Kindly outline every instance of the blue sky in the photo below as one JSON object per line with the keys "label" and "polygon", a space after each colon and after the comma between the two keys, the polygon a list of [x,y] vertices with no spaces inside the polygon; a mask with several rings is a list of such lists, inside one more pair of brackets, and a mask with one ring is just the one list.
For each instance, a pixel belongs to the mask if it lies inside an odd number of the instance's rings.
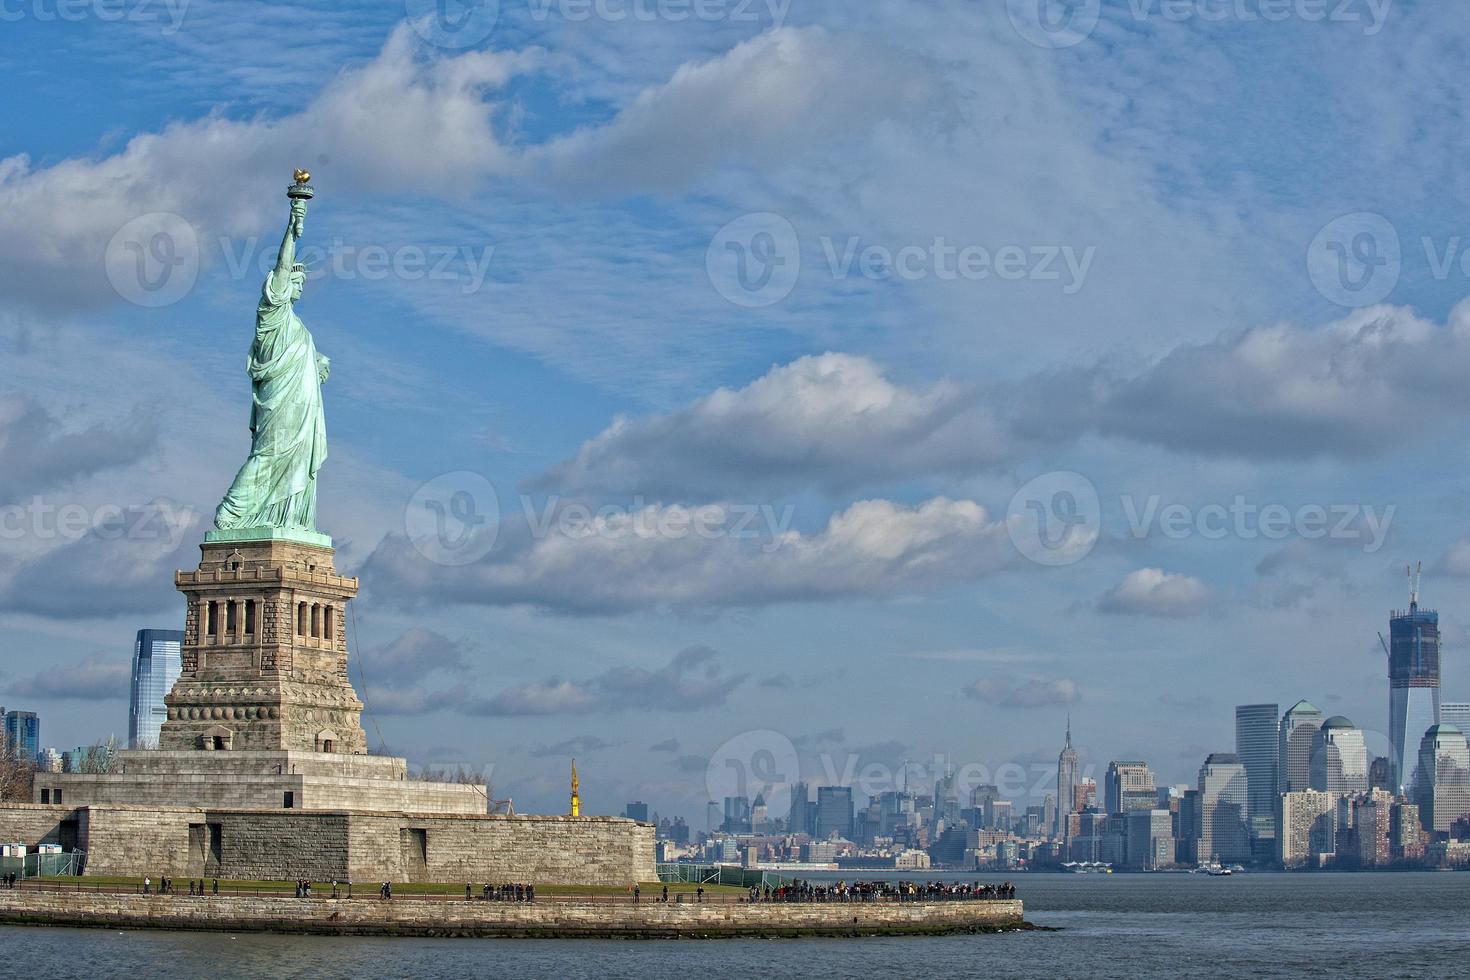
{"label": "blue sky", "polygon": [[[63,747],[126,730],[126,661],[133,631],[182,619],[170,573],[193,562],[213,508],[248,447],[245,355],[261,269],[280,241],[290,169],[308,166],[317,189],[304,237],[313,276],[297,309],[334,365],[326,393],[332,457],[321,479],[321,523],[363,585],[354,639],[371,740],[420,763],[484,765],[524,810],[562,807],[567,756],[577,754],[589,809],[615,813],[631,798],[698,821],[728,766],[773,756],[816,783],[845,767],[947,759],[994,770],[1053,762],[1067,712],[1087,764],[1146,757],[1166,781],[1189,781],[1207,752],[1231,747],[1234,703],[1307,698],[1377,734],[1387,728],[1384,665],[1375,634],[1404,599],[1403,564],[1425,561],[1424,599],[1443,613],[1446,698],[1470,700],[1460,661],[1465,619],[1455,601],[1470,573],[1462,463],[1470,325],[1463,74],[1470,17],[1419,3],[1075,3],[1065,30],[1038,27],[1040,3],[702,3],[499,0],[446,30],[429,4],[22,3],[0,7],[0,296],[0,703],[43,712],[43,740]],[[428,502],[456,503],[473,535],[435,543]]]}

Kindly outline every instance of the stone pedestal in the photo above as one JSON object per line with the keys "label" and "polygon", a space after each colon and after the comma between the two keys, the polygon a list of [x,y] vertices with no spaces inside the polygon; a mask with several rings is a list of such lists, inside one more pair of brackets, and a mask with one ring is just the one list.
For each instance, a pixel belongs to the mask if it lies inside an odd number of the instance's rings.
{"label": "stone pedestal", "polygon": [[348,754],[366,754],[366,737],[359,718],[363,707],[347,677],[346,607],[358,590],[358,579],[336,575],[329,539],[244,534],[233,540],[216,532],[204,541],[198,570],[176,573],[176,585],[187,601],[181,677],[165,699],[168,710],[160,735],[160,749],[217,751],[268,750]]}

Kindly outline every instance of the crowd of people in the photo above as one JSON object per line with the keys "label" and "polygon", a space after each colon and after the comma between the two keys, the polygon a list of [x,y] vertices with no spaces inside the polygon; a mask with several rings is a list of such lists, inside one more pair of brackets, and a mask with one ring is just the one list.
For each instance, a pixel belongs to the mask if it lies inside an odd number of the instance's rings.
{"label": "crowd of people", "polygon": [[[494,886],[486,882],[483,887],[482,896],[484,900],[498,901],[531,902],[535,901],[535,888],[533,884],[513,883]],[[471,885],[466,883],[466,899],[471,899]]]}
{"label": "crowd of people", "polygon": [[967,882],[858,881],[849,883],[841,880],[829,885],[798,880],[787,886],[752,886],[749,890],[749,902],[854,902],[897,901],[901,902],[1010,899],[1015,897],[1015,886],[1009,882],[997,885]]}

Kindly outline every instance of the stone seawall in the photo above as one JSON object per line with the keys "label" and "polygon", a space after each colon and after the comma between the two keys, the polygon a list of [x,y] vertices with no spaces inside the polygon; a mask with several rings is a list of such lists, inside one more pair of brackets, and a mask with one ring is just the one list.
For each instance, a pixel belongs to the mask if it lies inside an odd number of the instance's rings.
{"label": "stone seawall", "polygon": [[135,877],[151,876],[337,880],[418,882],[439,881],[532,881],[547,884],[627,886],[656,879],[654,827],[622,818],[519,815],[464,815],[353,811],[168,808],[99,805],[76,808],[28,804],[0,806],[0,840],[27,844],[54,843],[87,851],[85,875]]}
{"label": "stone seawall", "polygon": [[372,897],[347,900],[231,896],[201,897],[0,889],[0,924],[165,929],[341,935],[397,935],[427,937],[656,938],[847,936],[981,932],[1024,927],[1021,901],[971,901],[831,904],[714,902],[702,904],[550,899],[532,904],[398,898],[385,902]]}

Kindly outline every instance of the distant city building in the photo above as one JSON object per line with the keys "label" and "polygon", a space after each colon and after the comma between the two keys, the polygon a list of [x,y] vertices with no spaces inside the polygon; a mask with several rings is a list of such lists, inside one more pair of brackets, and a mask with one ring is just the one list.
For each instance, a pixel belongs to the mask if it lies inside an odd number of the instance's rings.
{"label": "distant city building", "polygon": [[790,834],[811,834],[812,828],[807,818],[808,805],[811,801],[808,784],[804,782],[798,782],[791,785],[791,801],[787,829]]}
{"label": "distant city building", "polygon": [[168,716],[164,698],[169,693],[181,673],[181,651],[184,635],[182,631],[142,629],[136,635],[132,661],[129,718],[129,748],[157,747],[161,726]]}
{"label": "distant city building", "polygon": [[753,833],[762,834],[769,832],[769,822],[768,807],[763,794],[759,792],[752,804],[750,819],[750,828]]}
{"label": "distant city building", "polygon": [[1167,809],[1137,809],[1126,812],[1126,865],[1141,870],[1152,870],[1174,864],[1176,859],[1176,844],[1173,827],[1173,816]]}
{"label": "distant city building", "polygon": [[1140,761],[1114,761],[1109,764],[1104,783],[1104,811],[1109,814],[1119,814],[1141,809],[1146,810],[1154,808],[1157,796],[1153,773],[1145,763]]}
{"label": "distant city building", "polygon": [[1199,853],[1199,841],[1201,830],[1201,795],[1199,790],[1191,788],[1184,791],[1180,798],[1175,830],[1177,845],[1177,860],[1184,863],[1198,863],[1201,859]]}
{"label": "distant city building", "polygon": [[998,787],[992,784],[983,784],[975,788],[971,794],[971,806],[979,811],[980,820],[979,827],[984,828],[994,829],[998,826],[995,822],[995,805],[1003,801]]}
{"label": "distant city building", "polygon": [[1324,722],[1314,739],[1310,771],[1311,789],[1339,795],[1362,793],[1368,790],[1368,766],[1366,744],[1363,732],[1344,716],[1335,715]]}
{"label": "distant city building", "polygon": [[627,818],[635,820],[641,823],[649,823],[649,809],[646,803],[640,801],[638,802],[631,802],[626,805],[624,814]]}
{"label": "distant city building", "polygon": [[1417,758],[1415,795],[1424,829],[1436,833],[1448,833],[1456,820],[1470,812],[1470,748],[1463,733],[1453,725],[1442,724],[1433,726],[1424,733]]}
{"label": "distant city building", "polygon": [[14,758],[32,762],[36,760],[41,749],[39,733],[39,717],[35,712],[16,710],[9,710],[4,715],[4,731],[7,743]]}
{"label": "distant city building", "polygon": [[1245,767],[1234,753],[1212,753],[1200,769],[1198,779],[1200,826],[1198,841],[1198,861],[1203,862],[1213,858],[1225,863],[1247,861],[1252,856],[1246,822],[1247,816],[1248,791]]}
{"label": "distant city building", "polygon": [[1275,837],[1276,800],[1278,792],[1280,757],[1280,720],[1278,704],[1272,703],[1238,705],[1235,710],[1235,752],[1245,767],[1247,779],[1247,820],[1252,840],[1267,840]]}
{"label": "distant city building", "polygon": [[1391,759],[1386,756],[1375,756],[1369,764],[1369,789],[1382,789],[1396,795],[1397,789],[1393,776],[1393,768]]}
{"label": "distant city building", "polygon": [[742,796],[724,797],[723,805],[724,817],[721,828],[724,832],[734,834],[751,832],[751,803],[748,797]]}
{"label": "distant city building", "polygon": [[852,789],[846,786],[819,786],[817,792],[816,819],[814,836],[824,840],[835,834],[844,839],[851,839],[853,835],[854,812]]}
{"label": "distant city building", "polygon": [[887,837],[905,834],[919,825],[919,818],[917,801],[913,794],[900,790],[882,792],[878,798],[879,817],[878,834]]}
{"label": "distant city building", "polygon": [[1470,702],[1442,702],[1440,706],[1439,722],[1455,725],[1463,733],[1470,733]]}
{"label": "distant city building", "polygon": [[1389,668],[1390,694],[1390,744],[1398,792],[1405,792],[1415,785],[1413,769],[1417,758],[1416,749],[1425,732],[1440,722],[1440,637],[1437,611],[1419,609],[1417,582],[1411,584],[1409,610],[1395,612],[1390,619]]}
{"label": "distant city building", "polygon": [[1013,830],[1015,825],[1014,802],[1007,800],[996,800],[988,805],[985,812],[985,823],[987,827],[996,830],[1009,832]]}
{"label": "distant city building", "polygon": [[[1391,841],[1393,796],[1386,790],[1373,790],[1353,798],[1351,818],[1353,833],[1357,846],[1356,862],[1363,867],[1375,867],[1387,865],[1391,859]],[[1337,852],[1341,855],[1342,849],[1340,845]]]}
{"label": "distant city building", "polygon": [[1283,793],[1279,799],[1279,831],[1277,839],[1277,859],[1284,867],[1291,868],[1317,863],[1322,856],[1333,854],[1335,850],[1336,810],[1337,797],[1328,793],[1308,789]]}
{"label": "distant city building", "polygon": [[1278,793],[1303,791],[1311,788],[1311,760],[1314,743],[1324,719],[1321,711],[1309,702],[1301,699],[1282,716],[1279,730],[1278,751]]}
{"label": "distant city building", "polygon": [[1391,858],[1396,861],[1418,861],[1424,857],[1424,836],[1422,830],[1422,824],[1417,804],[1406,802],[1399,798],[1391,809],[1390,834],[1390,850]]}
{"label": "distant city building", "polygon": [[1053,836],[1064,841],[1067,839],[1071,814],[1077,809],[1076,802],[1078,783],[1078,756],[1072,745],[1070,726],[1070,718],[1068,717],[1064,747],[1058,758],[1057,791],[1057,810],[1053,827]]}
{"label": "distant city building", "polygon": [[1097,808],[1099,803],[1096,780],[1090,777],[1081,777],[1078,781],[1074,796],[1073,807],[1074,813],[1090,808]]}
{"label": "distant city building", "polygon": [[951,767],[947,767],[944,773],[936,783],[934,789],[934,806],[933,823],[936,828],[941,824],[948,828],[960,822],[960,804],[956,776]]}
{"label": "distant city building", "polygon": [[46,747],[41,749],[37,756],[37,766],[40,771],[47,772],[63,772],[63,761],[62,754],[53,747]]}

